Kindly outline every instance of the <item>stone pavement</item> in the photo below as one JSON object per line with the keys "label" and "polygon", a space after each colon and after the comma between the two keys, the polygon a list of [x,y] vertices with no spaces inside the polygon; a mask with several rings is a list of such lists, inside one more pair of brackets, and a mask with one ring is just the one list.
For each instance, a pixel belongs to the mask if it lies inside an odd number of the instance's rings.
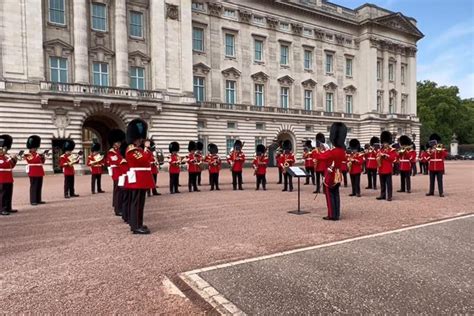
{"label": "stone pavement", "polygon": [[[302,186],[302,209],[312,212],[299,217],[286,212],[296,208],[297,193],[281,193],[281,185],[276,185],[276,169],[269,170],[269,191],[255,192],[253,170],[248,169],[244,171],[245,191],[232,192],[229,170],[222,170],[222,192],[209,192],[209,186],[203,185],[200,193],[186,193],[186,174],[181,175],[183,194],[170,196],[167,192],[168,175],[164,173],[159,176],[160,191],[165,195],[148,199],[145,210],[145,223],[152,231],[152,235],[142,236],[132,235],[127,226],[114,216],[111,207],[111,181],[104,174],[105,194],[90,195],[89,176],[77,177],[77,199],[64,200],[62,191],[63,176],[46,176],[44,197],[46,205],[34,207],[28,204],[28,178],[16,178],[14,193],[14,206],[19,209],[18,213],[0,218],[0,313],[127,314],[136,313],[193,314],[213,311],[212,307],[194,294],[177,276],[181,273],[204,267],[390,230],[473,212],[474,180],[474,162],[448,162],[445,180],[446,198],[426,197],[428,176],[416,176],[413,180],[413,194],[394,193],[394,202],[376,201],[377,191],[362,190],[362,198],[348,198],[350,188],[342,188],[342,221],[328,222],[321,219],[326,213],[324,196],[320,195],[314,200],[313,186]],[[184,299],[170,285],[169,279],[187,295]],[[394,176],[394,189],[398,189],[399,179]],[[202,182],[207,183],[207,177],[204,173]],[[362,188],[367,184],[363,177]]]}

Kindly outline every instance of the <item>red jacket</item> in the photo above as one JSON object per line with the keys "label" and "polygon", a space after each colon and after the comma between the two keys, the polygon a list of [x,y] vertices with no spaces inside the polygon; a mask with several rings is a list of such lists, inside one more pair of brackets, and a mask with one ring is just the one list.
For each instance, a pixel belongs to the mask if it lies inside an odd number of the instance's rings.
{"label": "red jacket", "polygon": [[116,149],[112,148],[108,151],[106,158],[106,163],[108,167],[109,171],[109,175],[111,175],[113,181],[118,181],[119,178],[122,174],[121,170],[120,165],[123,161],[124,160],[119,151],[120,150],[114,150]]}
{"label": "red jacket", "polygon": [[318,163],[322,160],[327,167],[324,171],[324,184],[329,187],[333,187],[336,183],[336,175],[340,174],[343,162],[346,160],[346,152],[344,148],[333,148],[333,149],[322,152],[318,154]]}
{"label": "red jacket", "polygon": [[104,164],[103,159],[101,160],[96,160],[96,156],[91,153],[88,157],[87,160],[87,166],[89,166],[91,171],[91,174],[95,175],[102,174],[103,172],[103,168]]}
{"label": "red jacket", "polygon": [[[405,151],[404,153],[400,153],[398,157],[400,171],[410,171],[412,170],[413,156],[413,152],[415,151]],[[416,161],[416,152],[415,154],[415,163]]]}
{"label": "red jacket", "polygon": [[219,172],[221,168],[221,160],[219,156],[217,155],[208,154],[205,158],[204,162],[208,163],[209,167],[209,172],[210,174],[214,174],[219,173]]}
{"label": "red jacket", "polygon": [[427,163],[429,156],[429,154],[425,151],[420,151],[419,156],[419,160],[423,163]]}
{"label": "red jacket", "polygon": [[444,166],[444,161],[448,154],[448,152],[444,149],[440,150],[432,150],[429,154],[429,159],[428,157],[429,165],[428,170],[431,171],[444,171],[445,167]]}
{"label": "red jacket", "polygon": [[240,172],[243,170],[243,166],[245,162],[245,154],[240,151],[241,152],[237,152],[233,151],[227,157],[227,162],[232,165],[232,166],[231,170],[235,172]]}
{"label": "red jacket", "polygon": [[196,151],[195,154],[195,158],[198,163],[198,171],[196,172],[202,172],[202,162],[204,162],[204,158],[201,151]]}
{"label": "red jacket", "polygon": [[356,175],[362,173],[363,169],[363,165],[364,161],[363,156],[365,154],[361,153],[353,153],[352,155],[351,153],[348,159],[348,163],[351,162],[351,166],[350,173],[352,175]]}
{"label": "red jacket", "polygon": [[281,169],[282,171],[281,163],[282,157],[282,153],[278,152],[277,153],[275,157],[276,163],[280,171]]}
{"label": "red jacket", "polygon": [[365,153],[366,169],[376,170],[378,167],[376,159],[378,152],[377,150],[372,150]]}
{"label": "red jacket", "polygon": [[157,160],[156,159],[154,155],[154,152],[147,148],[145,148],[144,151],[147,156],[149,160],[152,174],[158,174]]}
{"label": "red jacket", "polygon": [[315,149],[317,150],[313,150],[312,154],[313,160],[315,164],[315,171],[324,173],[324,172],[326,169],[327,164],[325,160],[320,158],[322,154],[323,154],[327,151],[323,151],[319,149]]}
{"label": "red jacket", "polygon": [[188,161],[188,172],[191,173],[198,173],[201,171],[200,166],[200,161],[201,163],[199,156],[194,153],[189,153],[187,157]]}
{"label": "red jacket", "polygon": [[393,163],[397,158],[397,154],[395,150],[391,148],[384,148],[379,151],[378,155],[381,155],[382,157],[381,161],[381,165],[378,169],[378,173],[381,174],[392,174],[393,172]]}
{"label": "red jacket", "polygon": [[14,182],[13,178],[13,174],[12,170],[15,166],[17,162],[16,160],[7,155],[1,154],[0,157],[0,183],[12,183]]}
{"label": "red jacket", "polygon": [[295,162],[295,158],[294,154],[290,152],[291,153],[285,153],[283,154],[281,159],[281,163],[280,163],[282,168],[286,168],[284,166],[286,162],[289,166],[293,166]]}
{"label": "red jacket", "polygon": [[346,157],[345,160],[342,161],[340,171],[343,172],[347,172],[348,170],[347,161],[348,163],[349,154],[346,153]]}
{"label": "red jacket", "polygon": [[79,159],[75,161],[71,161],[72,158],[70,154],[64,154],[60,156],[60,158],[59,163],[61,168],[63,169],[63,174],[66,176],[71,176],[75,174],[74,165],[74,164],[79,163]]}
{"label": "red jacket", "polygon": [[171,154],[171,156],[169,158],[169,173],[172,174],[179,174],[180,172],[181,159],[178,154]]}
{"label": "red jacket", "polygon": [[129,145],[127,149],[126,155],[126,159],[128,164],[129,170],[127,173],[127,182],[125,186],[126,189],[151,189],[155,187],[155,185],[151,170],[150,164],[148,156],[141,147],[136,147],[133,145]]}
{"label": "red jacket", "polygon": [[255,174],[258,175],[265,175],[266,173],[267,166],[269,161],[268,156],[264,155],[262,156],[256,156],[253,161],[252,164],[255,170]]}
{"label": "red jacket", "polygon": [[45,157],[36,152],[34,153],[28,153],[24,156],[28,165],[27,166],[27,172],[29,177],[43,177],[45,174],[44,170],[43,165],[45,161]]}
{"label": "red jacket", "polygon": [[305,152],[303,155],[304,162],[305,168],[314,169],[314,161],[311,152]]}

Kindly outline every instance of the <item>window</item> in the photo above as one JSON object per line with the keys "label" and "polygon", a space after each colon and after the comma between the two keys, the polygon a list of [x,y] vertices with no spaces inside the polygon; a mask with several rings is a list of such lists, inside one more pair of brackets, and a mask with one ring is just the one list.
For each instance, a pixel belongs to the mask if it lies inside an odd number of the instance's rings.
{"label": "window", "polygon": [[353,62],[352,58],[346,58],[346,68],[345,72],[347,77],[352,77],[352,68]]}
{"label": "window", "polygon": [[107,29],[107,13],[106,6],[105,4],[97,3],[92,3],[92,29],[98,31],[106,31]]}
{"label": "window", "polygon": [[144,90],[145,88],[145,79],[144,72],[145,74],[145,69],[140,67],[131,67],[130,70],[130,84],[131,88],[135,89]]}
{"label": "window", "polygon": [[192,5],[192,9],[195,10],[199,11],[203,11],[205,10],[204,5],[203,3],[197,2],[193,2]]}
{"label": "window", "polygon": [[49,21],[52,23],[58,24],[65,25],[65,1],[63,0],[49,0]]}
{"label": "window", "polygon": [[143,14],[140,12],[131,11],[130,14],[130,35],[134,37],[142,38],[143,36]]}
{"label": "window", "polygon": [[311,125],[306,125],[305,127],[305,131],[308,132],[313,132],[313,126]]}
{"label": "window", "polygon": [[204,102],[205,100],[205,80],[203,77],[199,77],[195,76],[193,79],[194,91],[194,96],[197,102]]}
{"label": "window", "polygon": [[350,113],[349,114],[353,113],[353,96],[351,95],[346,95],[346,113]]}
{"label": "window", "polygon": [[264,139],[261,137],[255,137],[255,151],[258,145],[264,145]]}
{"label": "window", "polygon": [[234,57],[235,55],[235,36],[232,34],[225,34],[225,55],[229,57]]}
{"label": "window", "polygon": [[378,95],[377,98],[377,111],[379,114],[382,110],[382,96]]}
{"label": "window", "polygon": [[393,114],[395,109],[394,108],[394,103],[395,101],[393,96],[390,96],[389,99],[389,114]]}
{"label": "window", "polygon": [[198,120],[197,125],[199,126],[197,127],[201,129],[206,127],[206,122],[202,120]]}
{"label": "window", "polygon": [[228,155],[233,149],[234,144],[235,140],[235,138],[230,136],[227,136],[226,139],[226,151]]}
{"label": "window", "polygon": [[395,71],[394,66],[396,66],[392,63],[390,63],[389,66],[389,81],[394,81],[395,75]]}
{"label": "window", "polygon": [[264,44],[262,40],[255,40],[254,43],[254,51],[255,49],[254,56],[254,60],[259,62],[263,61],[263,46]]}
{"label": "window", "polygon": [[280,29],[285,31],[289,31],[290,27],[289,28],[289,23],[284,22],[280,22]]}
{"label": "window", "polygon": [[108,86],[109,84],[109,77],[108,64],[106,63],[94,62],[93,65],[93,84],[99,86]]}
{"label": "window", "polygon": [[204,30],[201,28],[194,27],[193,30],[193,50],[202,52],[203,50],[204,52]]}
{"label": "window", "polygon": [[333,112],[334,106],[334,95],[335,94],[327,92],[329,93],[326,93],[326,112]]}
{"label": "window", "polygon": [[332,74],[333,72],[333,54],[327,53],[326,54],[326,74]]}
{"label": "window", "polygon": [[405,79],[406,65],[402,65],[401,68],[401,83],[404,84],[405,84]]}
{"label": "window", "polygon": [[235,104],[236,102],[236,82],[231,80],[227,80],[226,83],[226,103],[231,104]]}
{"label": "window", "polygon": [[287,87],[281,87],[280,96],[280,104],[281,108],[283,108],[288,109],[289,105],[289,88]]}
{"label": "window", "polygon": [[264,24],[264,18],[260,16],[254,16],[253,20],[254,20],[255,23],[260,24]]}
{"label": "window", "polygon": [[256,130],[264,130],[265,128],[265,124],[263,123],[256,123]]}
{"label": "window", "polygon": [[404,114],[406,113],[406,98],[404,97],[402,97],[401,102],[401,113]]}
{"label": "window", "polygon": [[283,65],[288,65],[289,63],[289,46],[285,45],[281,45],[280,48],[280,64]]}
{"label": "window", "polygon": [[304,108],[307,112],[308,111],[312,110],[313,100],[313,91],[311,90],[305,90],[304,93]]}
{"label": "window", "polygon": [[227,17],[232,18],[236,18],[236,11],[231,9],[227,9],[227,7],[224,11],[224,16]]}
{"label": "window", "polygon": [[329,40],[333,40],[333,35],[330,34],[326,34],[326,39]]}
{"label": "window", "polygon": [[232,122],[231,121],[227,122],[227,128],[230,129],[236,129],[237,125],[236,122]]}
{"label": "window", "polygon": [[308,28],[304,28],[303,31],[303,33],[305,36],[312,37],[313,33],[313,30]]}
{"label": "window", "polygon": [[255,105],[258,106],[264,106],[264,85],[262,84],[255,84]]}
{"label": "window", "polygon": [[378,80],[382,80],[382,60],[378,60],[377,63],[377,78]]}
{"label": "window", "polygon": [[50,77],[52,82],[59,83],[67,83],[68,81],[68,68],[67,59],[63,58],[54,57],[50,57]]}
{"label": "window", "polygon": [[313,56],[313,52],[310,50],[304,50],[304,69],[307,70],[311,70],[312,68]]}

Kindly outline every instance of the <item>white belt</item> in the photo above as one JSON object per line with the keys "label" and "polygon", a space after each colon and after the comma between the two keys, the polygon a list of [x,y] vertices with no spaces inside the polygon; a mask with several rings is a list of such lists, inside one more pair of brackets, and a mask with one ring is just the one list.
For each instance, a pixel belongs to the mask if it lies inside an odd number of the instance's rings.
{"label": "white belt", "polygon": [[430,161],[432,162],[436,162],[443,161],[442,159],[431,159]]}
{"label": "white belt", "polygon": [[12,171],[12,169],[0,169],[0,171],[8,172]]}
{"label": "white belt", "polygon": [[401,162],[410,162],[410,160],[398,160]]}
{"label": "white belt", "polygon": [[119,166],[116,165],[112,165],[107,167],[111,168],[115,168]]}
{"label": "white belt", "polygon": [[130,168],[129,171],[151,171],[151,168],[147,167],[149,168],[143,167],[145,168]]}
{"label": "white belt", "polygon": [[28,166],[31,166],[29,167],[34,166],[43,166],[43,164],[28,164]]}
{"label": "white belt", "polygon": [[369,160],[376,160],[376,158],[366,158]]}

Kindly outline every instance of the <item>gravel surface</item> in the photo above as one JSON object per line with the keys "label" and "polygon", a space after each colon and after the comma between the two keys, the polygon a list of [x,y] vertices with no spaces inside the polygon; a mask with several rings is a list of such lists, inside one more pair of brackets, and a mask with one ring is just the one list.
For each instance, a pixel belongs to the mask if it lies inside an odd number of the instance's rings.
{"label": "gravel surface", "polygon": [[[182,194],[168,195],[168,174],[159,174],[159,189],[164,195],[148,199],[145,211],[145,223],[152,231],[152,235],[144,236],[132,235],[126,225],[114,215],[111,206],[111,180],[104,174],[105,194],[90,195],[90,176],[76,177],[76,190],[80,197],[68,200],[62,199],[63,176],[46,176],[44,198],[49,204],[33,207],[28,204],[29,181],[25,178],[16,179],[14,191],[14,207],[19,209],[19,213],[0,217],[0,303],[0,313],[76,313],[81,314],[114,313],[139,313],[192,314],[208,312],[207,306],[171,293],[163,284],[165,276],[176,282],[178,273],[216,264],[393,229],[473,212],[474,174],[474,162],[448,162],[445,183],[446,198],[426,197],[429,176],[417,176],[413,178],[413,193],[394,193],[394,202],[375,201],[378,191],[362,190],[362,198],[348,197],[351,188],[342,188],[342,221],[328,222],[320,219],[326,212],[324,195],[314,198],[312,186],[302,186],[302,209],[312,213],[300,216],[286,213],[296,208],[297,193],[281,192],[281,186],[276,184],[276,169],[268,170],[269,190],[256,192],[253,171],[247,168],[244,173],[244,191],[232,192],[230,171],[224,169],[221,174],[221,191],[209,192],[209,186],[203,185],[200,193],[187,193],[187,173],[181,175]],[[394,190],[399,189],[399,179],[394,177]],[[362,176],[362,188],[366,187],[366,177]],[[207,173],[203,173],[203,182],[207,184]]]}

